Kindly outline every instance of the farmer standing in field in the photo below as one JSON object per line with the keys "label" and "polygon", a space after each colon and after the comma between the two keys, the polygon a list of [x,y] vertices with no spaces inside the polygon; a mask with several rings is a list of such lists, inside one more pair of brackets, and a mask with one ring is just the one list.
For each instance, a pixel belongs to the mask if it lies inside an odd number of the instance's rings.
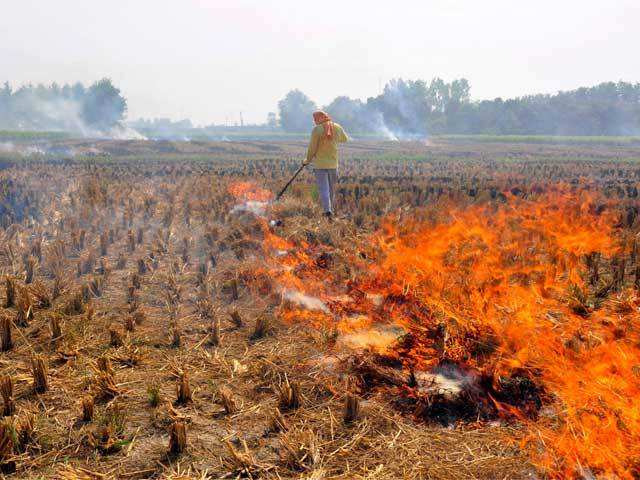
{"label": "farmer standing in field", "polygon": [[335,186],[337,180],[338,154],[337,144],[346,142],[348,138],[341,126],[333,121],[327,113],[322,111],[313,112],[313,118],[316,125],[312,131],[311,137],[306,158],[303,163],[306,165],[311,163],[314,169],[319,194],[325,216],[330,220],[333,218],[334,210]]}

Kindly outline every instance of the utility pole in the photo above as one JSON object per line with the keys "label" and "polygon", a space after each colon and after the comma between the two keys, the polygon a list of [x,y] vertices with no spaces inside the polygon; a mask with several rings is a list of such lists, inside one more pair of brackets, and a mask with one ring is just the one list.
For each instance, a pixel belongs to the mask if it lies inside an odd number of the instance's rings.
{"label": "utility pole", "polygon": [[240,126],[243,127],[244,127],[243,116],[242,112],[240,112]]}

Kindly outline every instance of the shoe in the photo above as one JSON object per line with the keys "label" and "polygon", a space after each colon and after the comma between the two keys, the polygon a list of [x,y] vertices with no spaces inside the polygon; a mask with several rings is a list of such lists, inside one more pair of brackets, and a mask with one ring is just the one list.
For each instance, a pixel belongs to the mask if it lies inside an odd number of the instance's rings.
{"label": "shoe", "polygon": [[333,221],[333,216],[332,212],[325,212],[324,215],[330,223],[331,222]]}

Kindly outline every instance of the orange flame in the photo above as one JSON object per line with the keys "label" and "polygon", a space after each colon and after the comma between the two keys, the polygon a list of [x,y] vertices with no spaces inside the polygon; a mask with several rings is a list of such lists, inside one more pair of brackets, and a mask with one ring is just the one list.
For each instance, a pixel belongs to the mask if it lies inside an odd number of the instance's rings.
{"label": "orange flame", "polygon": [[[554,478],[566,478],[585,468],[608,477],[632,478],[640,472],[640,347],[639,302],[633,293],[605,297],[602,287],[611,281],[611,273],[604,267],[600,284],[591,286],[585,279],[585,255],[597,252],[606,258],[623,254],[613,226],[616,219],[608,204],[585,193],[564,193],[561,189],[536,200],[524,200],[509,196],[505,205],[480,205],[464,209],[451,207],[433,222],[390,222],[373,238],[380,255],[366,274],[349,286],[349,298],[336,300],[337,283],[304,252],[275,235],[266,242],[289,254],[278,257],[274,275],[281,284],[319,298],[326,303],[331,312],[303,312],[299,306],[284,306],[284,318],[347,329],[354,313],[367,321],[400,325],[416,339],[410,347],[399,348],[396,354],[408,367],[427,370],[444,360],[464,363],[497,379],[523,371],[549,392],[555,414],[534,421],[493,399],[497,408],[527,423],[528,433],[523,444],[528,447],[534,461]],[[367,300],[367,294],[381,295],[384,301],[379,306]]]}
{"label": "orange flame", "polygon": [[244,181],[242,182],[236,182],[229,185],[228,188],[229,193],[236,198],[243,201],[260,201],[265,202],[271,200],[273,196],[273,193],[260,187],[253,182]]}

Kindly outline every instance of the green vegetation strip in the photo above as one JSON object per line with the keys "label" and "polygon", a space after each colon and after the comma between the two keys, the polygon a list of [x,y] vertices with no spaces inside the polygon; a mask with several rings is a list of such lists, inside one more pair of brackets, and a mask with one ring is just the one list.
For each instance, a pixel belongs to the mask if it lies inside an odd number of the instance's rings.
{"label": "green vegetation strip", "polygon": [[67,139],[72,136],[67,132],[27,131],[14,131],[0,130],[0,140],[12,140],[16,141],[27,140],[56,140]]}
{"label": "green vegetation strip", "polygon": [[539,135],[439,135],[433,137],[433,140],[454,143],[458,142],[463,143],[540,143],[545,144],[596,145],[633,146],[640,145],[640,136],[561,136]]}

